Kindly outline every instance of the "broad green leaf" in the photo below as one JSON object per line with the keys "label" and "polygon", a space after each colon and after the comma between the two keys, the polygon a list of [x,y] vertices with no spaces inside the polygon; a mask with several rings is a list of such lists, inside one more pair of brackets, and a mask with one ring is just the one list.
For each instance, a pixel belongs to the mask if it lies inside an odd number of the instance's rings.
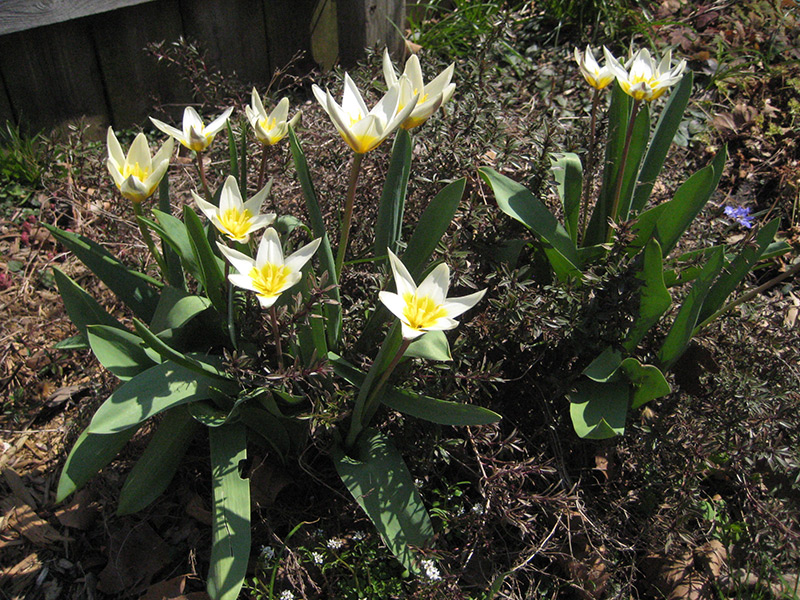
{"label": "broad green leaf", "polygon": [[586,379],[581,379],[574,390],[566,395],[570,402],[570,415],[575,432],[579,437],[589,439],[605,439],[624,434],[625,424],[630,398],[630,385],[625,381],[618,381],[601,383]]}
{"label": "broad green leaf", "polygon": [[295,167],[303,192],[314,236],[322,239],[317,255],[321,266],[320,273],[328,272],[328,284],[334,286],[328,294],[333,303],[325,305],[324,310],[327,320],[326,330],[329,348],[337,350],[342,331],[342,318],[340,296],[336,274],[335,261],[322,214],[316,195],[305,156],[293,129],[290,125],[289,132],[290,147]]}
{"label": "broad green leaf", "polygon": [[102,247],[88,238],[70,232],[66,232],[47,224],[43,224],[53,236],[70,250],[123,302],[141,319],[148,321],[152,318],[158,299],[157,288],[161,286],[160,282],[142,273],[126,267]]}
{"label": "broad green leaf", "polygon": [[89,346],[83,335],[84,334],[78,334],[55,343],[54,348],[61,350],[66,350],[87,349]]}
{"label": "broad green leaf", "polygon": [[[169,283],[176,288],[185,289],[185,282],[179,255],[176,252],[164,238],[160,236],[162,240],[162,251],[167,269],[166,275]],[[169,188],[169,180],[168,176],[164,176],[159,184],[159,210],[166,214],[171,214],[171,210]],[[154,229],[159,234],[158,230]]]}
{"label": "broad green leaf", "polygon": [[351,494],[373,523],[387,546],[397,559],[411,572],[418,575],[423,572],[421,561],[425,556],[419,552],[431,544],[434,532],[430,519],[403,459],[388,437],[374,430],[366,429],[358,440],[355,458],[348,457],[340,447],[334,447],[332,454],[338,474]]}
{"label": "broad green leaf", "polygon": [[[501,416],[494,412],[479,406],[440,400],[399,389],[386,385],[381,395],[381,402],[393,410],[438,424],[456,426],[470,426],[491,424],[500,420]],[[365,374],[343,359],[331,353],[330,360],[335,373],[356,387],[361,388],[365,378]]]}
{"label": "broad green leaf", "polygon": [[625,166],[618,208],[617,222],[627,220],[630,210],[631,203],[641,163],[650,134],[650,118],[648,105],[646,102],[641,105],[634,121],[634,125]]}
{"label": "broad green leaf", "polygon": [[89,433],[104,434],[112,434],[128,429],[157,414],[170,408],[209,397],[209,388],[213,386],[235,393],[235,385],[210,377],[204,376],[169,361],[152,367],[137,375],[116,389],[97,410],[88,428]]}
{"label": "broad green leaf", "polygon": [[767,260],[784,254],[792,251],[792,246],[784,240],[779,240],[770,244],[761,256],[761,260]]}
{"label": "broad green leaf", "polygon": [[583,172],[580,158],[575,153],[563,153],[553,162],[552,169],[565,217],[565,225],[573,243],[577,245],[578,229],[578,222],[581,200]]}
{"label": "broad green leaf", "polygon": [[692,90],[693,74],[689,70],[672,92],[662,112],[647,150],[646,155],[639,173],[637,185],[631,205],[631,211],[638,213],[642,211],[649,198],[656,179],[661,172],[666,156],[679,127]]}
{"label": "broad green leaf", "polygon": [[412,341],[403,356],[439,361],[452,361],[449,343],[445,334],[443,331],[431,331]]}
{"label": "broad green leaf", "polygon": [[705,298],[713,281],[719,273],[722,267],[724,259],[722,247],[710,254],[708,261],[686,297],[659,351],[659,361],[666,372],[680,357],[686,349],[692,337],[694,328]]}
{"label": "broad green leaf", "polygon": [[670,393],[671,389],[662,372],[656,367],[652,365],[643,365],[637,359],[630,357],[621,362],[620,369],[633,386],[633,394],[631,404],[631,408],[635,409],[656,398],[664,396]]}
{"label": "broad green leaf", "polygon": [[407,248],[402,257],[402,261],[414,279],[420,276],[434,251],[451,224],[461,200],[465,186],[465,179],[461,178],[449,184],[436,195],[423,212],[408,243]]}
{"label": "broad green leaf", "polygon": [[148,223],[149,226],[177,253],[186,269],[197,279],[201,281],[202,274],[198,263],[194,254],[188,232],[184,224],[181,220],[174,216],[158,210],[153,210],[153,213],[158,223]]}
{"label": "broad green leaf", "polygon": [[290,451],[291,447],[290,437],[284,425],[285,421],[278,417],[269,413],[263,409],[246,406],[241,408],[242,422],[267,442],[276,452],[279,457],[283,461]]}
{"label": "broad green leaf", "polygon": [[183,327],[186,323],[199,314],[212,306],[211,301],[207,298],[190,294],[183,290],[167,285],[163,290],[150,327],[152,331],[159,333],[163,330]]}
{"label": "broad green leaf", "polygon": [[126,330],[102,325],[92,325],[87,328],[87,335],[92,351],[98,360],[104,367],[124,382],[157,364],[148,355],[143,348],[143,340],[138,336]]}
{"label": "broad green leaf", "polygon": [[97,301],[72,279],[57,268],[53,267],[54,278],[70,319],[78,330],[80,338],[86,341],[86,330],[88,325],[104,325],[120,329],[124,329],[118,320],[104,310]]}
{"label": "broad green leaf", "polygon": [[401,128],[397,132],[393,146],[391,158],[378,208],[377,222],[375,228],[374,256],[378,257],[387,255],[387,247],[394,252],[398,252],[397,243],[401,236],[402,222],[412,157],[412,138],[408,131]]}
{"label": "broad green leaf", "polygon": [[612,86],[611,100],[608,112],[608,123],[606,148],[601,188],[589,222],[583,244],[587,246],[605,243],[607,238],[608,221],[612,206],[618,170],[620,166],[626,131],[632,103],[631,97],[624,93],[616,81]]}
{"label": "broad green leaf", "polygon": [[640,288],[638,313],[622,346],[628,353],[633,352],[648,331],[653,327],[672,304],[671,297],[664,283],[663,263],[660,245],[655,239],[650,239],[641,258],[642,264],[642,269],[636,276],[642,283]]}
{"label": "broad green leaf", "polygon": [[576,247],[568,231],[564,228],[539,199],[535,198],[527,188],[488,167],[482,167],[478,170],[481,176],[492,189],[500,209],[513,218],[521,222],[535,234],[541,243],[556,274],[563,281],[576,277],[580,278],[580,261]]}
{"label": "broad green leaf", "polygon": [[755,265],[772,242],[780,224],[780,218],[776,217],[760,229],[753,244],[747,244],[731,263],[726,265],[721,275],[708,292],[698,318],[698,322],[702,323],[722,307],[730,294],[734,291]]}
{"label": "broad green leaf", "polygon": [[226,314],[227,304],[223,293],[226,283],[223,274],[223,262],[214,252],[209,242],[204,228],[198,216],[189,206],[184,205],[184,220],[194,255],[201,273],[201,281],[205,287],[205,292],[218,312],[222,315]]}
{"label": "broad green leaf", "polygon": [[101,469],[107,465],[118,453],[138,429],[137,426],[116,433],[105,435],[90,433],[88,428],[83,431],[73,446],[67,458],[60,476],[56,496],[56,502],[60,503],[71,493],[85,484]]}
{"label": "broad green leaf", "polygon": [[[327,355],[328,347],[325,332],[325,323],[323,315],[324,308],[315,304],[311,309],[306,319],[297,323],[296,328],[301,361],[304,366],[311,367],[315,361],[323,360]],[[305,303],[310,300],[309,280],[305,270],[298,287]],[[306,268],[310,268],[307,264]]]}
{"label": "broad green leaf", "polygon": [[665,204],[665,208],[658,219],[655,229],[657,238],[661,245],[664,257],[668,255],[705,205],[716,189],[722,173],[727,154],[725,147],[719,151],[711,164],[690,177],[677,191],[674,198]]}
{"label": "broad green leaf", "polygon": [[140,337],[144,340],[148,347],[155,351],[164,359],[172,362],[180,366],[195,372],[200,376],[210,377],[223,381],[230,381],[230,376],[209,361],[215,358],[207,356],[207,360],[201,360],[177,351],[164,342],[154,334],[142,323],[134,318],[134,326]]}
{"label": "broad green leaf", "polygon": [[616,379],[615,375],[622,361],[622,353],[612,347],[608,347],[584,369],[585,370],[581,373],[593,381],[600,382],[605,382]]}
{"label": "broad green leaf", "polygon": [[236,600],[245,579],[251,546],[250,513],[250,492],[249,479],[241,477],[240,469],[247,458],[246,444],[247,440],[245,426],[241,421],[209,429],[213,501],[212,546],[207,591],[212,600]]}
{"label": "broad green leaf", "polygon": [[181,462],[193,438],[200,427],[191,417],[183,405],[167,411],[142,455],[128,475],[120,493],[117,514],[122,515],[138,512],[146,507],[166,490]]}

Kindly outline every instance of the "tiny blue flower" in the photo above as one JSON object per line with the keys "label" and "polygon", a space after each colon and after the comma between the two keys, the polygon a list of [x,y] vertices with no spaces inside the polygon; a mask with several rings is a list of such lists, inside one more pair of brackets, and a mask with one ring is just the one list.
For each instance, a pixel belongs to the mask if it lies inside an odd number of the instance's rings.
{"label": "tiny blue flower", "polygon": [[753,224],[753,218],[750,214],[751,209],[748,207],[738,207],[727,205],[724,209],[725,215],[737,221],[742,226],[748,229],[752,228]]}

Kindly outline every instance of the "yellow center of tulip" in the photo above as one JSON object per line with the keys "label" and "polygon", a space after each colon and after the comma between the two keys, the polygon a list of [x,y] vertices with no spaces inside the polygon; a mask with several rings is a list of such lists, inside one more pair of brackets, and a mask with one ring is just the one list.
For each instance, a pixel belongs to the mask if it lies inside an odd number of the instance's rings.
{"label": "yellow center of tulip", "polygon": [[430,296],[418,296],[415,294],[407,293],[402,296],[405,303],[403,314],[409,327],[415,330],[424,330],[433,326],[442,318],[447,316],[447,312],[441,304],[437,304]]}
{"label": "yellow center of tulip", "polygon": [[279,295],[285,288],[288,277],[290,272],[289,268],[283,265],[269,263],[259,268],[254,267],[249,274],[253,284],[257,291],[257,294],[269,298]]}
{"label": "yellow center of tulip", "polygon": [[241,240],[247,236],[251,223],[252,215],[248,209],[240,211],[236,208],[230,208],[219,213],[219,219],[223,229],[227,231],[233,239]]}
{"label": "yellow center of tulip", "polygon": [[122,170],[123,179],[127,179],[129,176],[133,176],[140,181],[144,182],[150,174],[150,170],[146,168],[141,167],[138,162],[133,164],[125,163]]}
{"label": "yellow center of tulip", "polygon": [[260,121],[260,126],[267,131],[272,130],[276,125],[276,119],[272,118],[271,119],[265,118]]}

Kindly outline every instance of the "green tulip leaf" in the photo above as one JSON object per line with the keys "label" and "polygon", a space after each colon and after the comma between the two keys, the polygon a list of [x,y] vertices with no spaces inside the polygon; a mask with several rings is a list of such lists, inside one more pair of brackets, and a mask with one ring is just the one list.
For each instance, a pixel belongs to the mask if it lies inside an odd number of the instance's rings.
{"label": "green tulip leaf", "polygon": [[522,223],[534,233],[541,244],[557,276],[563,281],[582,277],[579,268],[581,264],[577,249],[569,233],[550,212],[544,204],[522,185],[488,167],[480,167],[479,174],[493,190],[499,207],[503,212]]}
{"label": "green tulip leaf", "polygon": [[207,236],[206,231],[197,215],[189,206],[184,205],[184,221],[194,256],[200,270],[200,280],[203,285],[206,294],[220,315],[226,314],[227,303],[222,290],[228,286],[223,275],[224,263],[214,252]]}
{"label": "green tulip leaf", "polygon": [[612,91],[608,114],[607,141],[604,162],[602,183],[598,197],[587,227],[583,245],[590,246],[605,243],[607,238],[608,224],[612,208],[618,172],[621,162],[627,126],[633,100],[615,83],[611,85]]}
{"label": "green tulip leaf", "polygon": [[652,365],[642,365],[637,359],[630,357],[621,362],[620,369],[633,386],[633,394],[630,408],[635,409],[656,398],[664,396],[670,393],[671,389],[662,372],[656,367]]}
{"label": "green tulip leaf", "polygon": [[618,207],[617,222],[626,221],[628,218],[635,186],[643,156],[645,152],[650,135],[650,121],[649,106],[646,102],[641,104],[635,119],[623,176]]}
{"label": "green tulip leaf", "polygon": [[411,357],[445,362],[453,360],[448,340],[443,331],[431,331],[412,341],[404,354],[405,357]]}
{"label": "green tulip leaf", "polygon": [[587,377],[593,381],[600,382],[612,381],[617,379],[616,375],[619,367],[622,362],[622,353],[612,347],[608,347],[584,369],[582,373]]}
{"label": "green tulip leaf", "polygon": [[551,169],[557,184],[557,189],[565,216],[565,224],[573,243],[577,245],[578,233],[578,221],[580,210],[582,188],[583,170],[580,159],[576,153],[563,153],[554,161]]}
{"label": "green tulip leaf", "polygon": [[67,458],[59,479],[56,495],[56,502],[60,503],[69,495],[89,481],[96,473],[110,462],[137,431],[138,427],[132,427],[112,434],[98,434],[90,433],[88,428],[83,431],[73,446]]}
{"label": "green tulip leaf", "polygon": [[695,281],[690,291],[686,297],[659,351],[659,360],[664,370],[668,370],[680,357],[687,348],[704,301],[712,283],[722,269],[724,259],[723,250],[720,246],[716,251],[709,254],[709,258],[701,273]]}
{"label": "green tulip leaf", "polygon": [[207,591],[212,600],[237,600],[245,579],[251,546],[250,507],[250,491],[249,480],[240,474],[241,465],[247,458],[245,424],[238,422],[209,429],[213,503],[212,544]]}
{"label": "green tulip leaf", "polygon": [[574,390],[567,395],[570,405],[570,415],[575,432],[579,437],[587,439],[605,439],[624,434],[626,418],[631,395],[630,386],[626,381],[598,382],[587,379],[580,379]]}
{"label": "green tulip leaf", "polygon": [[647,150],[638,178],[637,184],[630,210],[637,213],[642,211],[648,200],[655,182],[663,167],[665,158],[678,130],[692,90],[693,76],[692,71],[687,71],[679,83],[672,92],[662,112]]}
{"label": "green tulip leaf", "polygon": [[397,559],[412,573],[419,575],[424,572],[421,562],[425,555],[419,551],[429,546],[433,539],[434,532],[430,518],[404,461],[387,436],[375,430],[366,429],[358,439],[353,459],[346,455],[340,447],[334,447],[332,454],[337,472],[350,493],[375,526],[384,542]]}
{"label": "green tulip leaf", "polygon": [[127,477],[120,493],[117,514],[122,515],[134,513],[145,508],[163,493],[169,485],[199,427],[183,405],[167,411],[143,453]]}
{"label": "green tulip leaf", "polygon": [[761,258],[764,253],[772,242],[778,230],[780,223],[780,217],[777,217],[761,228],[755,238],[754,244],[747,244],[730,264],[725,266],[724,271],[708,292],[698,318],[698,322],[702,323],[723,306],[729,295],[733,292]]}
{"label": "green tulip leaf", "polygon": [[124,382],[157,364],[148,356],[143,347],[143,340],[134,334],[122,329],[100,325],[92,325],[87,328],[87,336],[92,350],[97,359],[104,367]]}
{"label": "green tulip leaf", "polygon": [[[158,233],[162,241],[162,253],[164,257],[167,270],[166,277],[171,286],[181,289],[185,289],[185,281],[179,254],[157,230],[150,227]],[[158,203],[159,209],[163,214],[170,215],[171,209],[169,187],[169,178],[164,176],[159,184],[159,196]],[[147,222],[148,226],[151,226],[152,222]]]}
{"label": "green tulip leaf", "polygon": [[639,305],[638,312],[625,340],[622,345],[627,352],[633,352],[648,331],[653,327],[672,304],[671,297],[664,283],[663,263],[660,245],[655,239],[651,239],[645,248],[642,260],[642,269],[636,276],[642,283],[639,294]]}
{"label": "green tulip leaf", "polygon": [[[162,287],[162,283],[142,273],[126,267],[98,244],[83,236],[61,230],[48,224],[43,224],[53,236],[70,250],[124,303],[140,318],[147,321],[151,319],[158,301],[157,288]],[[99,323],[110,325],[110,323]]]}
{"label": "green tulip leaf", "polygon": [[182,327],[189,321],[212,306],[211,301],[204,297],[190,294],[183,290],[166,285],[163,290],[150,327],[152,331],[159,333],[168,329],[177,329]]}
{"label": "green tulip leaf", "polygon": [[321,210],[317,198],[304,153],[293,129],[290,124],[288,134],[293,161],[304,196],[309,217],[315,238],[323,238],[316,256],[320,262],[320,274],[326,272],[328,276],[327,283],[333,286],[327,295],[333,302],[325,305],[324,310],[327,322],[326,332],[329,346],[333,350],[337,349],[342,331],[342,318],[340,296],[335,266],[335,261]]}
{"label": "green tulip leaf", "polygon": [[397,132],[393,145],[391,158],[378,208],[377,222],[375,228],[374,256],[379,257],[387,255],[387,248],[394,252],[398,252],[397,242],[400,240],[403,216],[412,157],[412,139],[410,133],[406,130],[401,128]]}
{"label": "green tulip leaf", "polygon": [[86,330],[88,325],[102,325],[119,329],[124,329],[120,322],[101,307],[97,301],[72,279],[57,268],[53,267],[54,278],[70,319],[78,330],[80,338],[86,342]]}
{"label": "green tulip leaf", "polygon": [[148,224],[171,249],[179,256],[182,263],[188,272],[192,274],[197,280],[202,281],[202,273],[194,253],[188,232],[183,222],[173,215],[157,210],[152,211],[158,223],[147,222]]}
{"label": "green tulip leaf", "polygon": [[[88,431],[95,434],[108,434],[121,432],[132,427],[157,414],[175,406],[209,398],[209,387],[222,387],[226,384],[218,379],[203,375],[168,361],[157,365],[135,376],[115,390],[97,410],[89,426]],[[229,382],[223,391],[235,393],[235,384]]]}

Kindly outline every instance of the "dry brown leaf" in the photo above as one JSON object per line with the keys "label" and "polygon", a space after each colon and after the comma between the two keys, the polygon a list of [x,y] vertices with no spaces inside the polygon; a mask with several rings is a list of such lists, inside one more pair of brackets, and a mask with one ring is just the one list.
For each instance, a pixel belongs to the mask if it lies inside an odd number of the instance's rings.
{"label": "dry brown leaf", "polygon": [[212,523],[212,516],[209,510],[205,506],[201,497],[197,493],[193,493],[191,497],[185,506],[185,512],[192,517],[201,523],[210,526]]}
{"label": "dry brown leaf", "polygon": [[109,561],[99,576],[97,590],[107,594],[117,594],[123,591],[132,594],[149,586],[152,579],[169,561],[171,553],[169,547],[147,522],[141,522],[134,525],[126,520],[112,532],[109,549]]}
{"label": "dry brown leaf", "polygon": [[181,575],[170,579],[159,582],[150,586],[145,594],[142,595],[139,600],[176,600],[183,596],[188,575]]}
{"label": "dry brown leaf", "polygon": [[55,516],[63,526],[84,531],[90,529],[94,524],[99,513],[99,506],[94,500],[93,495],[88,489],[81,489],[75,495],[71,503],[55,512]]}
{"label": "dry brown leaf", "polygon": [[727,571],[728,567],[728,554],[724,545],[718,540],[711,540],[694,550],[694,561],[696,568],[703,570],[708,575],[715,579],[719,578],[721,574]]}

